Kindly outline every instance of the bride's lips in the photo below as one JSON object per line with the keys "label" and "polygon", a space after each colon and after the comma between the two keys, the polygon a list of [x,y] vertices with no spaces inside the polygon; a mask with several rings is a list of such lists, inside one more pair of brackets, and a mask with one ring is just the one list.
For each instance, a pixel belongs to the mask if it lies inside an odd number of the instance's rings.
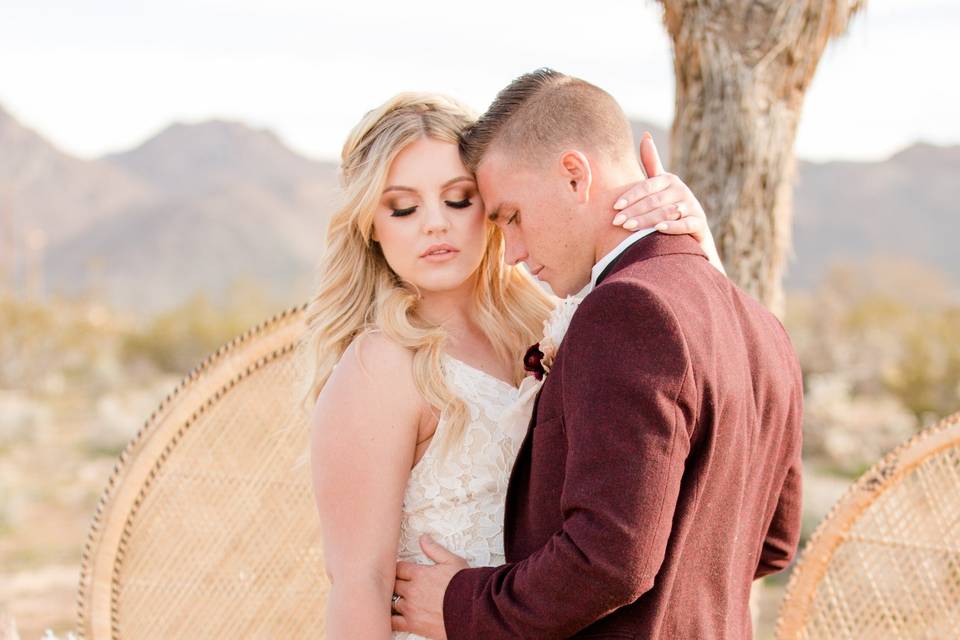
{"label": "bride's lips", "polygon": [[436,244],[430,246],[421,254],[420,258],[432,262],[441,262],[453,259],[460,251],[450,244]]}

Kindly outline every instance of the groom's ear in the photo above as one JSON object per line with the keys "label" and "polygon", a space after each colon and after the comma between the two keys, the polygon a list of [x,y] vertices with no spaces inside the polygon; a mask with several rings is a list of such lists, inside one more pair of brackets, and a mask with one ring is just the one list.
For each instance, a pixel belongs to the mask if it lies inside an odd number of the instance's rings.
{"label": "groom's ear", "polygon": [[590,189],[592,182],[592,172],[588,158],[581,151],[569,150],[563,152],[560,157],[560,167],[562,175],[568,185],[571,194],[575,196],[579,204],[585,204],[589,201]]}

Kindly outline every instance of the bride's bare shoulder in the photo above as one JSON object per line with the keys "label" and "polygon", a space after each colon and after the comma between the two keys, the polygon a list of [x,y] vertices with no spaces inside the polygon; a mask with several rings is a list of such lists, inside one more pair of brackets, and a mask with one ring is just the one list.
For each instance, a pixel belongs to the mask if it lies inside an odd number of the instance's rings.
{"label": "bride's bare shoulder", "polygon": [[337,365],[336,370],[342,369],[353,377],[376,383],[380,383],[392,380],[398,383],[413,382],[413,352],[392,340],[379,330],[372,330],[357,336],[347,348]]}
{"label": "bride's bare shoulder", "polygon": [[360,467],[380,470],[370,472],[384,474],[388,468],[396,471],[395,479],[399,486],[404,484],[412,466],[424,413],[423,404],[412,374],[413,355],[383,336],[369,335],[355,340],[344,353],[318,395],[310,420],[311,457],[315,467],[322,467],[335,476],[347,465],[353,470],[348,475],[355,474]]}
{"label": "bride's bare shoulder", "polygon": [[413,352],[395,342],[379,331],[370,331],[357,336],[344,352],[328,379],[321,396],[335,396],[338,403],[354,401],[364,403],[374,399],[381,405],[387,405],[395,409],[419,407],[419,395],[413,377]]}

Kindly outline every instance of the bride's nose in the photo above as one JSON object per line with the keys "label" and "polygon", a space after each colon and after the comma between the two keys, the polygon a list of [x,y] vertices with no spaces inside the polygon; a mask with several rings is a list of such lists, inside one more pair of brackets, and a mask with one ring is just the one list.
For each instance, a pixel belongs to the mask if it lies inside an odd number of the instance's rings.
{"label": "bride's nose", "polygon": [[449,230],[449,220],[440,207],[427,207],[423,219],[423,232],[427,234],[433,234],[445,232]]}

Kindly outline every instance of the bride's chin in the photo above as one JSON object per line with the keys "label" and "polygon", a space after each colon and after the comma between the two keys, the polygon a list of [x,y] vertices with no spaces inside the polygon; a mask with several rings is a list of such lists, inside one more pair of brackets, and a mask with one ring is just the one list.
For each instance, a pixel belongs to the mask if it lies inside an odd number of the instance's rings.
{"label": "bride's chin", "polygon": [[426,278],[418,282],[414,283],[422,294],[431,293],[446,293],[461,289],[468,284],[470,277],[448,277]]}

